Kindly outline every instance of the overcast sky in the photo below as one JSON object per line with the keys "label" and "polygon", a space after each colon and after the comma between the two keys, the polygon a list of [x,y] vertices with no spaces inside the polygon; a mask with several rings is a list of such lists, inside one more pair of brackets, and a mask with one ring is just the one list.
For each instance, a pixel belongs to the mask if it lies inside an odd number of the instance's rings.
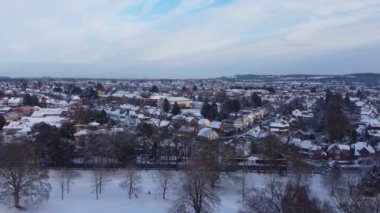
{"label": "overcast sky", "polygon": [[49,76],[56,77],[97,77],[120,78],[194,78],[228,76],[236,74],[343,74],[357,72],[371,72],[380,73],[380,0],[196,0],[0,0],[0,76],[25,77]]}

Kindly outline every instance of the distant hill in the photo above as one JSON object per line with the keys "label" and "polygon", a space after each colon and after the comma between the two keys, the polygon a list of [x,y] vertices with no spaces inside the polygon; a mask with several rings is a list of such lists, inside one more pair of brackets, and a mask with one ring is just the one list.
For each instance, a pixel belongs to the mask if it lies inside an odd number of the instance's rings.
{"label": "distant hill", "polygon": [[348,76],[364,77],[378,77],[376,78],[380,77],[380,73],[355,73],[351,74],[348,74]]}
{"label": "distant hill", "polygon": [[[297,74],[277,75],[268,75],[248,74],[238,74],[232,77],[233,78],[238,79],[251,79],[270,78],[274,78],[279,77],[284,78],[302,78],[306,79],[316,77],[332,78],[336,78],[343,77],[341,78],[352,77],[356,77],[365,78],[369,77],[371,78],[375,77],[376,78],[380,77],[380,73],[354,73],[352,74],[332,75],[328,75],[308,74]],[[222,76],[221,79],[231,78],[231,77]]]}

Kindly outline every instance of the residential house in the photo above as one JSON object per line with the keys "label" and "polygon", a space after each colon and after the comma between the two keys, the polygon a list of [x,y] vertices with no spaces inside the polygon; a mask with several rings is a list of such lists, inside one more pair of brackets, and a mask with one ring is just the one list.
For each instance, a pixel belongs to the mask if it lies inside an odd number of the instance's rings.
{"label": "residential house", "polygon": [[19,97],[13,97],[9,99],[8,100],[7,102],[8,106],[15,107],[21,106],[23,102],[23,98]]}
{"label": "residential house", "polygon": [[210,140],[215,140],[219,139],[219,136],[216,131],[211,128],[207,127],[201,129],[200,130],[197,135],[198,137],[202,137],[207,139]]}
{"label": "residential house", "polygon": [[351,149],[349,145],[342,144],[338,143],[334,143],[329,146],[327,150],[327,155],[329,160],[347,160],[351,159]]}
{"label": "residential house", "polygon": [[375,151],[376,152],[374,148],[366,142],[357,142],[351,145],[351,149],[352,149],[354,153],[354,157],[357,158],[363,157],[367,157],[371,155],[375,154]]}

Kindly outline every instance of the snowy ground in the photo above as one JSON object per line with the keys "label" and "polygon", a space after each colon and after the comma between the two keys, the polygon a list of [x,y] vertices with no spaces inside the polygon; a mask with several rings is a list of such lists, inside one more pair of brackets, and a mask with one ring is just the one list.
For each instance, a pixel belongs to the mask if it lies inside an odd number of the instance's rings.
{"label": "snowy ground", "polygon": [[[13,213],[17,212],[38,213],[68,213],[94,213],[143,212],[148,212],[163,213],[167,211],[177,197],[177,189],[179,185],[172,187],[167,196],[167,200],[162,200],[162,195],[157,182],[155,178],[157,171],[140,171],[143,186],[142,193],[139,194],[139,198],[128,199],[128,195],[126,190],[122,189],[119,185],[123,176],[121,171],[110,174],[110,180],[105,186],[99,200],[96,200],[95,194],[92,191],[92,177],[90,171],[79,171],[80,175],[73,183],[69,194],[65,194],[64,200],[61,200],[60,190],[56,177],[55,171],[50,171],[50,182],[52,187],[51,196],[48,201],[36,206],[28,208],[26,211],[19,211],[0,204],[0,213]],[[241,206],[238,192],[241,186],[238,181],[229,178],[225,178],[222,189],[220,189],[219,193],[221,200],[221,205],[216,212],[225,213],[237,212]],[[263,188],[270,175],[261,175],[254,173],[250,173],[246,175],[247,187]],[[320,175],[312,176],[311,183],[311,189],[319,198],[329,198],[328,193],[324,187]],[[176,183],[180,178],[182,173],[173,171]]]}

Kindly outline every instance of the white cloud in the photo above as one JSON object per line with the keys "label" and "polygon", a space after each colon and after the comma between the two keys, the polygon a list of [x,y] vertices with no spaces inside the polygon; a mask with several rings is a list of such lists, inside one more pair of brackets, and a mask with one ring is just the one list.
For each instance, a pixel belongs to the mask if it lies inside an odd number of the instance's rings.
{"label": "white cloud", "polygon": [[380,0],[321,0],[312,0],[308,1],[290,0],[279,1],[271,0],[237,0],[224,5],[214,7],[215,0],[197,0],[191,1],[183,0],[172,10],[149,19],[145,19],[127,12],[141,4],[140,16],[147,16],[154,11],[155,6],[164,0],[80,0],[57,0],[53,1],[41,0],[15,0],[11,1],[0,1],[0,64],[12,63],[81,64],[116,64],[122,67],[131,63],[136,67],[145,63],[162,66],[175,62],[175,68],[180,69],[186,66],[199,66],[205,64],[224,63],[239,59],[247,61],[261,59],[266,60],[280,58],[301,58],[307,55],[322,55],[329,52],[380,44],[379,34],[380,23]]}

